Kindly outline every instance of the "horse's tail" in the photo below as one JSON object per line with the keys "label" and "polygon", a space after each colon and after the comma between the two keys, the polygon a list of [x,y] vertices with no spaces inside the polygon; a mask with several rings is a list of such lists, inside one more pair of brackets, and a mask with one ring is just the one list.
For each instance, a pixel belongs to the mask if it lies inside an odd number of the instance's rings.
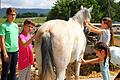
{"label": "horse's tail", "polygon": [[55,80],[53,79],[54,77],[53,64],[53,52],[52,48],[53,44],[53,37],[54,37],[52,33],[50,32],[44,32],[42,36],[41,42],[42,40],[41,46],[42,60],[42,72],[40,76],[41,79],[39,80]]}

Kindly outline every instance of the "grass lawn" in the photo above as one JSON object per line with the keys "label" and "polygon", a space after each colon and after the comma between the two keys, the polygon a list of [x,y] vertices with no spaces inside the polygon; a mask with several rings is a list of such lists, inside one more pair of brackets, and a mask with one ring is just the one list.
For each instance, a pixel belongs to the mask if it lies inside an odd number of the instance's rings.
{"label": "grass lawn", "polygon": [[[31,19],[37,23],[44,23],[46,21],[46,17],[32,17],[34,18],[29,18]],[[28,18],[16,18],[15,21],[15,23],[22,23]],[[6,18],[0,18],[0,24],[6,21]]]}

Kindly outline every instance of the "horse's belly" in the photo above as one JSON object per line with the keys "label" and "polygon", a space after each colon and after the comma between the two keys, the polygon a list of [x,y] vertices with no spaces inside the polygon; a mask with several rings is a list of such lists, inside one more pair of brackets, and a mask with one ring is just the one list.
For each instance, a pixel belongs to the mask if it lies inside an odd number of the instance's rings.
{"label": "horse's belly", "polygon": [[71,55],[70,63],[72,63],[76,60],[78,55],[73,53]]}
{"label": "horse's belly", "polygon": [[75,44],[74,45],[73,52],[72,50],[71,58],[70,62],[74,62],[76,59],[77,61],[82,57],[80,56],[84,53],[86,45],[86,39],[84,35],[85,34],[81,35],[81,36],[78,40],[78,42],[77,40]]}
{"label": "horse's belly", "polygon": [[[65,36],[63,41],[62,39],[62,42],[57,42],[57,40],[55,41],[53,50],[54,52],[53,51],[54,55],[54,58],[56,61],[55,60],[56,64],[63,66],[67,66],[64,64],[68,64],[70,61],[72,48],[73,44],[73,40],[70,38],[66,38],[68,37],[67,35],[65,39]],[[68,39],[70,40],[67,40]],[[58,58],[58,56],[59,56],[59,57]]]}

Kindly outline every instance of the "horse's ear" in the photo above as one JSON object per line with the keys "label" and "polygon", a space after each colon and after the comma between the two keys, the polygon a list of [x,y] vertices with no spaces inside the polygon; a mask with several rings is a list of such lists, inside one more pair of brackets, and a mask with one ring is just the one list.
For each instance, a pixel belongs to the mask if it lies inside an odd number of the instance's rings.
{"label": "horse's ear", "polygon": [[81,9],[82,11],[83,7],[81,4]]}
{"label": "horse's ear", "polygon": [[93,6],[93,5],[87,10],[90,12],[92,12]]}

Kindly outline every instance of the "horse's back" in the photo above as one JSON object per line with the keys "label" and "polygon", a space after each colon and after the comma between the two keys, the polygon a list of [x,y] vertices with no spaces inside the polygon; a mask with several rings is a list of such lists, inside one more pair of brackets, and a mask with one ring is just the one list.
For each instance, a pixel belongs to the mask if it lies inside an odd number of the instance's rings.
{"label": "horse's back", "polygon": [[[74,41],[74,36],[75,38],[74,33],[74,31],[71,26],[72,25],[69,25],[67,21],[61,20],[51,20],[46,22],[38,29],[39,34],[40,33],[42,33],[41,37],[42,36],[43,36],[44,33],[52,33],[54,37],[53,42],[54,42],[53,47],[53,54],[56,64],[58,63],[62,65],[62,66],[66,66],[64,63],[67,63],[65,64],[69,63],[70,57],[71,57],[71,53]],[[36,44],[39,45],[41,44]],[[66,58],[67,57],[69,58]],[[62,64],[63,62],[63,65]]]}
{"label": "horse's back", "polygon": [[[52,27],[58,25],[60,27],[59,25],[66,25],[67,21],[64,20],[61,20],[61,19],[50,20],[50,21],[45,22],[42,26],[46,26],[47,25],[48,27]],[[48,25],[49,25],[49,26]],[[61,27],[62,27],[62,26]]]}

